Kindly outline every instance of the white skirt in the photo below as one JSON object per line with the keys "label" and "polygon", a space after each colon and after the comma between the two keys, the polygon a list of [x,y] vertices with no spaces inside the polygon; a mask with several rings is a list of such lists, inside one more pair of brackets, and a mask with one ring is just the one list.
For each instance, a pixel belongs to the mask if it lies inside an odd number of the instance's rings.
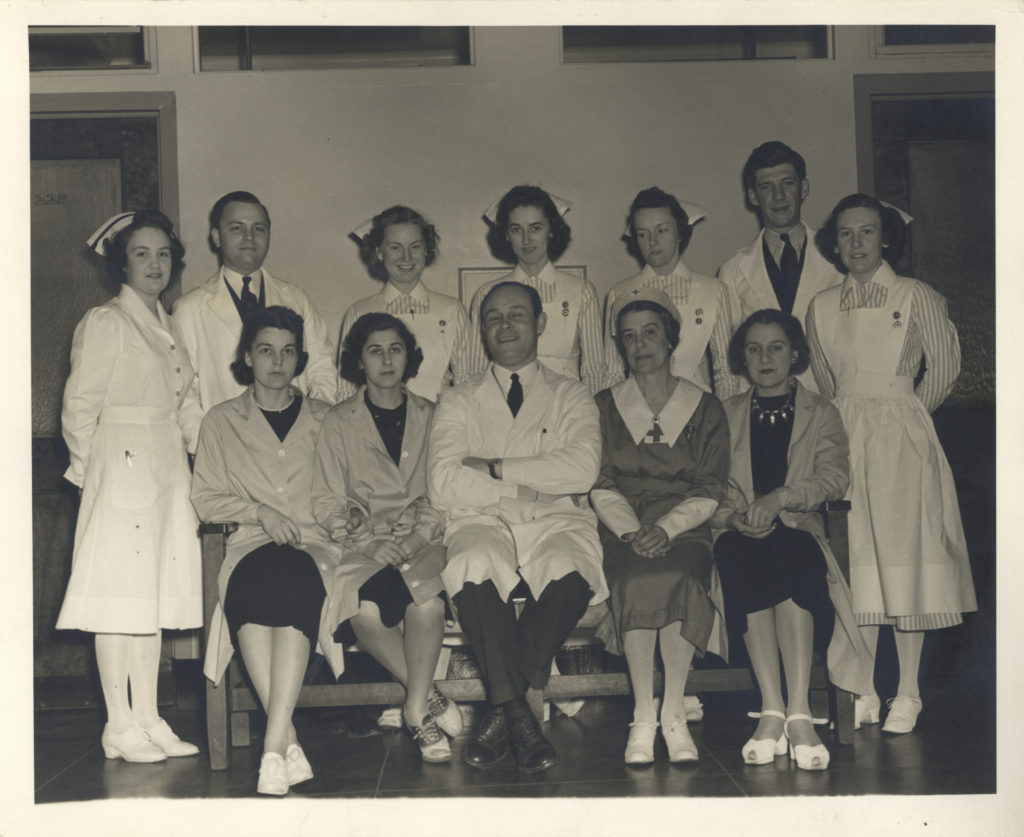
{"label": "white skirt", "polygon": [[839,395],[835,400],[850,439],[851,486],[847,495],[852,504],[849,521],[851,587],[856,618],[860,624],[893,624],[904,630],[920,630],[958,624],[962,613],[977,610],[976,600],[953,477],[929,414],[914,394],[858,395]]}
{"label": "white skirt", "polygon": [[107,407],[102,411],[86,469],[76,529],[71,578],[57,624],[57,629],[78,629],[90,632],[148,634],[163,628],[185,629],[202,625],[201,566],[198,520],[189,498],[190,476],[181,431],[173,412],[152,408]]}

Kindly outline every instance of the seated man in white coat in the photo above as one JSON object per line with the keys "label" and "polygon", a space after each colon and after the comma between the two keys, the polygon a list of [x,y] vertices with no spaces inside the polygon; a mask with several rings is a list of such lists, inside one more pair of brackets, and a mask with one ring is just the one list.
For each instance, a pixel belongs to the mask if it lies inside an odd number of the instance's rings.
{"label": "seated man in white coat", "polygon": [[[490,706],[479,728],[463,749],[464,762],[485,769],[502,760],[512,748],[521,771],[533,773],[550,768],[559,759],[524,698],[528,688],[543,689],[549,678],[553,658],[589,604],[608,598],[595,519],[585,497],[600,472],[601,445],[598,409],[584,384],[552,372],[537,361],[537,340],[547,324],[538,291],[516,282],[502,282],[490,289],[481,306],[481,327],[492,365],[443,395],[436,410],[430,444],[429,491],[431,502],[449,515],[445,538],[448,562],[442,576],[482,671]],[[517,623],[511,598],[522,594],[528,600]]]}
{"label": "seated man in white coat", "polygon": [[[842,281],[843,277],[819,252],[813,242],[814,230],[801,220],[802,205],[810,190],[804,157],[780,141],[768,141],[755,148],[745,164],[742,177],[747,201],[758,213],[763,228],[753,242],[739,251],[719,268],[719,277],[729,290],[729,304],[733,331],[757,310],[780,309],[795,316],[803,326],[809,302],[819,292]],[[813,391],[818,391],[809,370],[798,376],[800,381]],[[732,392],[746,387],[746,382],[738,380]]]}
{"label": "seated man in white coat", "polygon": [[303,374],[295,379],[294,385],[305,394],[332,404],[336,401],[337,374],[333,364],[333,352],[325,323],[303,292],[296,287],[272,276],[263,266],[270,244],[270,221],[267,209],[254,194],[236,190],[219,198],[210,212],[210,241],[220,257],[221,265],[216,274],[181,298],[174,307],[173,316],[182,333],[186,349],[196,370],[201,408],[204,413],[216,404],[241,394],[246,389],[236,381],[230,370],[241,332],[243,318],[251,310],[273,305],[285,306],[299,313],[304,320],[309,361]]}

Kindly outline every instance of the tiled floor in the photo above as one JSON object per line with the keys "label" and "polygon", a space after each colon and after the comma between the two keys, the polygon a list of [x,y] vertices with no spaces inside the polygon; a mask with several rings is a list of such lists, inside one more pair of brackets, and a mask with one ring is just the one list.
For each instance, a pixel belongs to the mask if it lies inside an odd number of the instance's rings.
{"label": "tiled floor", "polygon": [[[430,797],[748,797],[808,795],[993,793],[995,789],[995,716],[987,689],[967,700],[959,689],[941,689],[924,691],[925,710],[914,733],[902,736],[883,735],[878,725],[862,728],[853,747],[831,746],[832,764],[825,773],[800,771],[785,756],[762,768],[743,765],[739,753],[754,724],[743,715],[755,699],[753,694],[707,695],[705,720],[690,726],[702,758],[696,765],[671,766],[659,741],[655,766],[628,768],[621,759],[631,707],[625,698],[591,699],[574,719],[556,712],[546,728],[561,757],[561,763],[541,775],[520,775],[511,759],[488,771],[473,770],[457,758],[445,765],[424,764],[407,733],[376,730],[369,709],[300,710],[295,717],[299,734],[317,778],[292,790],[294,796],[341,798]],[[253,796],[260,752],[259,720],[255,720],[252,746],[233,749],[228,771],[210,771],[205,755],[153,765],[135,765],[105,759],[98,744],[103,720],[97,710],[63,710],[36,713],[36,801],[40,803],[133,797],[224,798]],[[165,715],[183,738],[203,744],[199,710],[168,710]],[[456,755],[463,739],[455,743]]]}

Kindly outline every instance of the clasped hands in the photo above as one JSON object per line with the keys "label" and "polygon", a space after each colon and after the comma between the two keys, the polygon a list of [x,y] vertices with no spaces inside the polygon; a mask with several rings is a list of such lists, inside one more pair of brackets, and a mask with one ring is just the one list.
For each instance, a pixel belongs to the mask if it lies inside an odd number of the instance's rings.
{"label": "clasped hands", "polygon": [[783,501],[779,494],[773,492],[760,497],[750,504],[744,512],[735,511],[730,514],[727,520],[727,525],[731,528],[746,536],[759,539],[767,537],[776,527],[775,521],[784,506]]}
{"label": "clasped hands", "polygon": [[670,540],[665,530],[660,525],[642,525],[640,529],[633,532],[622,534],[621,539],[630,545],[634,552],[642,557],[649,558],[661,557],[667,552]]}
{"label": "clasped hands", "polygon": [[[365,550],[375,561],[391,566],[399,566],[409,561],[417,551],[426,544],[426,540],[420,535],[414,532],[398,540],[382,539],[373,541]],[[349,510],[346,525],[346,531],[349,536],[355,538],[369,533],[369,525],[367,515],[359,507],[353,507]]]}

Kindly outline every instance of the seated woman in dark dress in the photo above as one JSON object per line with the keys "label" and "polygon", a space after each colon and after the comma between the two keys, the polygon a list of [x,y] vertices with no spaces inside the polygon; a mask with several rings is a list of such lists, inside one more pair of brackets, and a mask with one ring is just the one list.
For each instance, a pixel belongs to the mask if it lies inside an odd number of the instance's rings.
{"label": "seated woman in dark dress", "polygon": [[656,288],[644,288],[616,301],[612,314],[616,327],[616,338],[630,374],[624,381],[597,394],[603,441],[602,470],[590,497],[600,521],[599,531],[604,551],[604,569],[610,591],[610,615],[597,630],[609,651],[625,654],[636,705],[624,758],[630,764],[653,762],[655,733],[659,726],[653,683],[655,646],[660,642],[666,677],[659,722],[671,762],[694,761],[699,755],[687,727],[683,698],[692,655],[706,651],[717,611],[710,595],[712,571],[711,532],[707,522],[724,494],[729,462],[729,431],[720,402],[696,384],[672,375],[668,364],[679,339],[679,313],[669,298]]}
{"label": "seated woman in dark dress", "polygon": [[[863,677],[865,648],[853,621],[849,591],[824,540],[822,521],[814,511],[823,500],[843,498],[848,482],[848,441],[837,409],[826,399],[804,388],[794,377],[809,366],[809,350],[798,319],[777,309],[754,312],[735,332],[728,350],[732,372],[748,376],[754,387],[724,402],[733,443],[728,493],[712,520],[717,535],[714,550],[723,590],[731,648],[743,638],[762,697],[759,725],[741,751],[747,764],[768,764],[788,750],[801,769],[818,770],[828,767],[829,752],[814,731],[807,693],[815,638],[821,648],[832,638],[828,653],[829,671],[834,683],[851,691]],[[789,701],[783,701],[779,659],[781,651]]]}
{"label": "seated woman in dark dress", "polygon": [[333,569],[342,553],[313,518],[311,495],[315,443],[329,404],[303,396],[289,385],[306,364],[302,317],[286,307],[274,306],[258,310],[245,321],[232,370],[239,382],[250,385],[242,395],[216,405],[206,414],[201,427],[191,493],[192,502],[203,521],[236,521],[239,528],[230,536],[218,583],[220,595],[206,654],[205,671],[212,681],[220,682],[236,644],[268,718],[257,792],[283,796],[291,786],[313,778],[312,769],[296,737],[291,717],[313,647],[318,643],[337,676],[341,671],[342,646],[333,643],[331,622]]}
{"label": "seated woman in dark dress", "polygon": [[336,577],[340,636],[355,639],[407,688],[403,717],[426,762],[450,761],[451,747],[444,733],[454,736],[461,732],[462,722],[459,710],[432,683],[444,633],[445,604],[440,574],[445,565],[445,547],[441,544],[444,516],[432,508],[426,496],[427,443],[433,415],[433,403],[407,390],[406,381],[417,372],[423,357],[410,330],[399,318],[386,313],[367,313],[357,319],[344,339],[340,373],[360,389],[355,395],[334,407],[325,419],[317,446],[312,503],[317,520],[345,550]]}

